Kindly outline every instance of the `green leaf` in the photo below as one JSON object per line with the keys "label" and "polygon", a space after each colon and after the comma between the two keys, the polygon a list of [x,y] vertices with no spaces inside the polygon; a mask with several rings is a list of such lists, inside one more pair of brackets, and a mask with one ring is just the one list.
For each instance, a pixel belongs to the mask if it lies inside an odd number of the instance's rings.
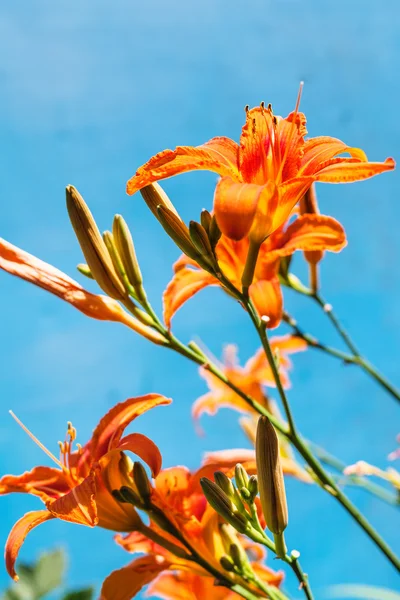
{"label": "green leaf", "polygon": [[61,585],[63,580],[66,564],[65,554],[63,550],[59,549],[54,551],[45,553],[42,554],[34,567],[34,577],[36,592],[36,598],[41,598]]}
{"label": "green leaf", "polygon": [[363,600],[400,600],[400,594],[392,590],[370,586],[357,584],[345,584],[341,585],[336,585],[329,588],[328,596],[332,598],[346,598],[354,600],[358,599]]}
{"label": "green leaf", "polygon": [[94,595],[94,588],[90,587],[89,588],[85,588],[77,590],[73,590],[68,592],[63,596],[62,600],[92,600],[92,599]]}

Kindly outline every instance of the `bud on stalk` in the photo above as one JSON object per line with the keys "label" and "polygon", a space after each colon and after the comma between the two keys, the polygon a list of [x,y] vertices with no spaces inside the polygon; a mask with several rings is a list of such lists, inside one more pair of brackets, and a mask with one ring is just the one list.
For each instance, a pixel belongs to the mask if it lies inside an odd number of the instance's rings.
{"label": "bud on stalk", "polygon": [[125,221],[121,215],[115,215],[113,223],[113,231],[114,241],[127,275],[128,280],[135,292],[139,300],[145,300],[146,296],[142,284],[143,280],[136,254],[131,233]]}
{"label": "bud on stalk", "polygon": [[200,257],[196,249],[191,240],[187,226],[171,211],[167,208],[161,205],[157,206],[157,212],[159,220],[165,231],[173,240],[180,249],[188,256],[197,262]]}
{"label": "bud on stalk", "polygon": [[216,512],[238,531],[241,533],[245,532],[247,528],[247,521],[245,517],[238,512],[235,506],[228,496],[221,490],[221,488],[212,481],[207,478],[203,477],[200,482],[203,492],[208,502]]}
{"label": "bud on stalk", "polygon": [[79,193],[73,186],[69,185],[66,189],[67,208],[71,222],[80,245],[87,262],[90,272],[101,288],[107,295],[114,299],[122,301],[127,298],[127,293],[116,272],[111,259],[99,230],[88,207]]}
{"label": "bud on stalk", "polygon": [[158,183],[153,183],[141,189],[140,192],[147,205],[156,218],[159,220],[158,210],[157,210],[160,205],[166,208],[170,211],[174,213],[177,218],[180,219],[179,215],[177,211],[166,193]]}
{"label": "bud on stalk", "polygon": [[262,508],[268,529],[274,534],[277,555],[281,557],[285,555],[286,550],[283,538],[283,533],[288,523],[288,512],[282,467],[280,461],[278,437],[273,426],[267,417],[260,417],[258,421],[256,440],[256,459],[259,491]]}
{"label": "bud on stalk", "polygon": [[149,502],[151,497],[152,489],[146,472],[143,466],[140,462],[134,462],[133,467],[133,479],[137,489],[138,494],[141,500],[145,507],[149,506]]}

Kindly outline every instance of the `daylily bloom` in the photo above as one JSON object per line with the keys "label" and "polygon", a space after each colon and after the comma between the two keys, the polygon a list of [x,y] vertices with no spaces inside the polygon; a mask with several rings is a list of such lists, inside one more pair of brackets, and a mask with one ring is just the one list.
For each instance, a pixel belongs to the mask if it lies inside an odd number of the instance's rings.
{"label": "daylily bloom", "polygon": [[[264,103],[250,110],[246,106],[246,118],[239,144],[227,137],[217,137],[197,147],[179,146],[174,150],[165,150],[157,154],[137,170],[136,174],[128,182],[126,192],[130,195],[152,183],[175,175],[195,170],[210,170],[221,176],[215,191],[214,202],[215,217],[221,230],[229,239],[240,240],[249,234],[253,242],[260,243],[285,222],[295,205],[315,181],[331,183],[347,183],[365,179],[394,168],[395,162],[389,157],[384,163],[368,162],[366,155],[361,149],[351,147],[335,138],[325,136],[306,139],[306,119],[303,113],[298,112],[300,97],[299,93],[296,109],[285,118],[274,116],[271,105],[265,108]],[[349,157],[339,156],[348,153]]]}
{"label": "daylily bloom", "polygon": [[[269,320],[267,326],[273,328],[278,326],[282,318],[283,300],[278,275],[281,257],[292,255],[296,250],[310,251],[327,250],[338,252],[347,244],[344,230],[340,223],[331,217],[312,214],[305,214],[297,218],[286,227],[282,227],[276,231],[261,245],[255,270],[253,281],[249,289],[249,294],[260,316],[266,316]],[[209,285],[221,285],[221,280],[199,267],[196,262],[183,254],[174,265],[174,276],[164,292],[164,318],[167,326],[170,327],[172,317],[181,306],[197,292]],[[247,238],[240,241],[234,241],[223,235],[215,248],[219,266],[223,274],[237,289],[241,290],[241,280],[249,248],[249,242]]]}
{"label": "daylily bloom", "polygon": [[57,296],[75,307],[87,316],[100,320],[105,320],[119,322],[127,326],[156,344],[162,344],[165,340],[161,335],[132,316],[123,309],[117,301],[104,295],[98,295],[88,292],[79,284],[61,271],[19,248],[0,238],[0,268],[9,273],[34,284]]}
{"label": "daylily bloom", "polygon": [[[152,582],[146,593],[149,596],[157,596],[166,600],[174,600],[178,598],[194,600],[231,600],[234,596],[227,588],[214,586],[215,576],[192,560],[185,559],[185,554],[179,557],[147,537],[145,533],[135,531],[125,537],[117,536],[116,541],[131,553],[146,553],[146,556],[136,559],[125,567],[114,572],[103,583],[100,600],[115,600],[115,589],[118,589],[118,600],[129,600],[146,585]],[[223,576],[234,583],[244,583],[239,576],[223,570],[219,559],[230,552],[224,536],[224,528],[228,528],[229,535],[241,543],[232,527],[222,523],[221,519],[207,503],[198,484],[199,479],[196,473],[192,474],[184,466],[163,470],[156,478],[152,494],[152,501],[178,530],[183,537],[200,557]],[[252,565],[264,582],[278,587],[283,577],[282,572],[275,572],[262,565],[261,561],[264,557],[257,547],[256,559]],[[161,530],[152,521],[150,528],[178,544],[184,553],[186,546]]]}
{"label": "daylily bloom", "polygon": [[[239,365],[236,345],[230,344],[225,347],[223,362],[220,367],[226,377],[245,393],[250,396],[264,407],[270,409],[270,402],[263,387],[276,387],[273,374],[264,353],[261,348],[245,363],[244,367]],[[254,412],[250,405],[205,368],[201,367],[200,372],[211,391],[197,399],[192,408],[192,416],[197,421],[203,413],[215,415],[220,408],[230,408],[246,414]],[[307,350],[307,344],[299,337],[288,335],[272,337],[270,342],[273,353],[277,355],[281,380],[287,390],[290,386],[288,371],[293,367],[288,355]]]}
{"label": "daylily bloom", "polygon": [[94,431],[91,439],[83,448],[78,445],[76,450],[71,449],[76,437],[76,430],[69,423],[65,442],[60,444],[61,461],[55,457],[18,421],[27,432],[54,461],[58,468],[43,466],[39,466],[19,476],[6,475],[0,479],[0,494],[19,492],[28,493],[39,497],[47,508],[27,513],[15,524],[7,540],[5,555],[7,571],[16,581],[15,563],[21,546],[30,530],[43,522],[55,518],[92,527],[97,525],[110,530],[124,532],[134,531],[142,522],[132,505],[118,503],[112,495],[112,491],[126,485],[134,487],[132,476],[132,463],[124,451],[133,452],[148,464],[154,477],[159,473],[161,466],[161,454],[154,442],[142,434],[134,433],[123,436],[125,428],[139,415],[156,406],[169,404],[171,400],[157,394],[150,394],[145,396],[129,399],[113,407],[100,421]]}

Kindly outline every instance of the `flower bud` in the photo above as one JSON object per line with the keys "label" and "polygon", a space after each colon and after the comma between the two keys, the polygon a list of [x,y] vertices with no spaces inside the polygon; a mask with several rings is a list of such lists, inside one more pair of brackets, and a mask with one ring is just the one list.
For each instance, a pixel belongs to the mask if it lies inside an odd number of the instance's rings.
{"label": "flower bud", "polygon": [[209,211],[205,209],[201,210],[201,214],[200,218],[201,224],[207,233],[208,235],[209,233],[212,220],[212,217]]}
{"label": "flower bud", "polygon": [[139,498],[145,506],[148,506],[151,497],[152,489],[146,472],[143,466],[140,462],[134,462],[133,467],[133,479],[137,489]]}
{"label": "flower bud", "polygon": [[248,483],[249,481],[249,477],[246,471],[243,466],[239,463],[235,465],[235,478],[236,484],[239,489],[243,488],[247,488]]}
{"label": "flower bud", "polygon": [[258,492],[258,483],[257,476],[255,475],[251,475],[249,479],[248,489],[250,493],[253,500],[257,496]]}
{"label": "flower bud", "polygon": [[238,510],[240,511],[244,509],[244,507],[238,492],[233,484],[231,480],[226,474],[221,471],[214,472],[214,479],[217,484],[227,495],[233,502]]}
{"label": "flower bud", "polygon": [[[143,504],[138,494],[131,488],[127,486],[122,486],[119,491],[119,495],[118,499],[121,497],[127,503],[131,504],[135,507],[139,508],[143,508]],[[113,496],[115,497],[115,490],[113,490]]]}
{"label": "flower bud", "polygon": [[190,238],[189,231],[185,224],[170,210],[162,205],[157,206],[157,213],[160,222],[166,232],[173,240],[180,249],[189,257],[197,261],[199,258],[199,254],[197,251]]}
{"label": "flower bud", "polygon": [[147,205],[156,218],[159,220],[158,210],[157,210],[160,205],[166,208],[170,211],[174,213],[177,218],[180,219],[179,215],[177,211],[166,193],[158,183],[153,183],[141,189],[140,192]]}
{"label": "flower bud", "polygon": [[189,225],[189,232],[191,240],[197,251],[204,257],[214,261],[213,253],[209,239],[206,231],[202,225],[192,220]]}
{"label": "flower bud", "polygon": [[230,556],[226,555],[223,555],[220,559],[220,563],[223,569],[229,572],[230,572],[234,571],[235,565],[233,560]]}
{"label": "flower bud", "polygon": [[230,498],[213,482],[207,478],[203,477],[200,482],[203,492],[208,502],[216,512],[237,530],[241,533],[244,533],[247,528],[247,521],[245,517],[239,513]]}
{"label": "flower bud", "polygon": [[94,278],[105,293],[112,298],[122,301],[127,298],[127,293],[116,272],[109,254],[97,226],[89,209],[79,192],[73,186],[69,185],[66,189],[67,208],[71,222],[91,273]]}
{"label": "flower bud", "polygon": [[113,223],[113,231],[114,241],[126,273],[127,277],[135,292],[139,300],[145,299],[145,293],[142,284],[143,281],[141,272],[137,258],[131,233],[125,221],[121,215],[115,215]]}
{"label": "flower bud", "polygon": [[209,228],[209,237],[212,248],[215,249],[216,246],[218,242],[222,235],[221,231],[214,216],[213,215]]}
{"label": "flower bud", "polygon": [[268,527],[271,532],[278,535],[282,534],[288,523],[288,513],[282,467],[280,462],[279,445],[278,438],[274,428],[267,417],[259,417],[257,429],[256,444],[256,459],[258,478],[258,484],[261,503],[264,516]]}
{"label": "flower bud", "polygon": [[89,265],[83,264],[85,263],[81,263],[77,265],[77,270],[83,275],[88,278],[93,279],[94,279],[88,266]]}

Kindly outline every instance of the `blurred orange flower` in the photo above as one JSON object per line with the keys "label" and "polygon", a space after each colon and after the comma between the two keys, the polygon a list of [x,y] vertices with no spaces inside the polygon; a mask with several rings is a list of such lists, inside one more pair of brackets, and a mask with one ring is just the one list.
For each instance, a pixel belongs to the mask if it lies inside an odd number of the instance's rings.
{"label": "blurred orange flower", "polygon": [[0,269],[36,285],[57,296],[75,307],[87,316],[97,319],[119,322],[127,326],[157,344],[163,344],[165,340],[162,336],[127,313],[116,300],[104,295],[97,295],[89,292],[68,276],[58,269],[0,238]]}
{"label": "blurred orange flower", "polygon": [[[297,250],[309,251],[326,250],[337,252],[344,248],[347,242],[344,230],[340,223],[331,217],[312,214],[305,214],[297,218],[286,227],[282,227],[276,231],[261,245],[253,281],[249,289],[249,294],[260,316],[268,316],[268,328],[277,327],[281,321],[283,308],[283,300],[278,275],[280,258],[291,255]],[[175,274],[164,293],[164,316],[166,325],[170,327],[172,317],[181,306],[197,292],[209,285],[221,285],[220,280],[199,267],[197,263],[183,254],[174,265]],[[241,280],[248,253],[249,240],[234,241],[223,235],[217,244],[216,251],[219,266],[223,274],[237,289],[241,289]]]}
{"label": "blurred orange flower", "polygon": [[[394,168],[394,160],[389,158],[383,163],[368,162],[366,155],[362,150],[348,146],[340,140],[326,136],[304,139],[307,133],[305,114],[298,112],[300,93],[294,111],[285,118],[273,115],[271,104],[266,108],[263,104],[250,110],[246,107],[246,122],[242,130],[240,145],[228,137],[217,137],[197,147],[179,146],[174,150],[165,150],[152,157],[147,163],[140,167],[127,184],[127,193],[131,194],[156,181],[193,170],[210,170],[222,176],[215,190],[214,203],[215,216],[221,230],[229,239],[240,240],[248,235],[255,243],[260,243],[287,219],[293,208],[314,181],[333,183],[345,183],[365,179]],[[337,156],[344,153],[350,157]]]}
{"label": "blurred orange flower", "polygon": [[[148,538],[145,534],[135,531],[125,537],[117,536],[116,541],[129,552],[146,554],[121,569],[114,572],[103,583],[100,600],[114,600],[115,589],[118,589],[118,600],[129,600],[143,587],[152,582],[145,595],[158,597],[168,600],[179,598],[191,600],[230,600],[235,595],[226,588],[213,586],[215,577],[192,560],[188,560],[184,555],[178,557]],[[163,471],[157,476],[152,493],[152,503],[157,506],[176,528],[197,554],[213,568],[235,583],[244,583],[238,576],[221,568],[220,557],[230,553],[223,528],[228,528],[230,536],[240,543],[239,538],[233,528],[222,521],[215,511],[208,505],[199,485],[198,473],[191,474],[185,467],[174,467]],[[261,563],[264,555],[257,547],[256,558],[252,565],[257,574],[264,582],[278,587],[283,579],[283,573],[270,570]],[[167,537],[185,551],[185,545],[160,529],[155,523],[151,522],[150,529]]]}
{"label": "blurred orange flower", "polygon": [[9,573],[16,581],[15,563],[21,546],[30,530],[45,521],[55,518],[92,527],[97,525],[114,531],[134,531],[141,522],[139,517],[132,505],[122,504],[114,499],[111,492],[125,485],[133,486],[132,472],[132,463],[124,451],[129,451],[135,453],[150,466],[153,476],[157,476],[161,467],[161,455],[156,445],[147,437],[138,433],[129,434],[122,437],[126,427],[137,417],[155,406],[169,404],[170,400],[158,394],[150,394],[145,396],[129,399],[113,407],[100,421],[94,431],[91,439],[83,448],[79,446],[73,452],[72,447],[77,432],[69,423],[65,442],[61,446],[61,460],[57,459],[30,434],[52,459],[57,464],[58,468],[39,466],[19,476],[6,475],[0,479],[0,494],[19,492],[28,493],[39,497],[46,504],[46,509],[27,513],[15,524],[7,540],[5,554],[6,566]]}

